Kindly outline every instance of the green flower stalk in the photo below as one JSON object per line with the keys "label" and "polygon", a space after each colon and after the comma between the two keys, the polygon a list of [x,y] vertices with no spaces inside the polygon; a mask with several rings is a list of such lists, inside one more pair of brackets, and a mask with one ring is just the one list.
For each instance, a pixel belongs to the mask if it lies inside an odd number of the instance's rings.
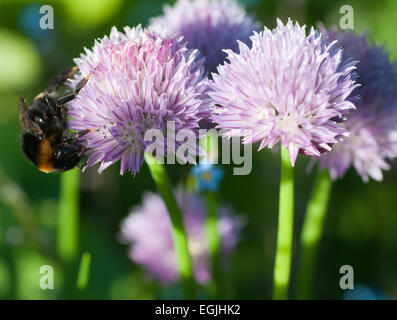
{"label": "green flower stalk", "polygon": [[204,193],[206,205],[206,219],[205,224],[207,243],[209,251],[211,270],[211,282],[209,286],[212,296],[216,299],[220,297],[222,284],[221,283],[220,260],[221,238],[218,227],[219,216],[218,211],[217,193],[222,177],[223,179],[223,171],[213,163],[217,162],[218,154],[218,136],[216,130],[215,132],[211,130],[205,137],[201,139],[201,144],[206,152],[206,157],[201,160],[203,163],[196,166],[191,170],[195,178],[198,191]]}
{"label": "green flower stalk", "polygon": [[292,257],[293,235],[294,196],[294,172],[291,164],[288,150],[285,148],[281,148],[281,174],[279,200],[279,214],[278,223],[277,244],[274,270],[273,295],[273,299],[280,300],[288,298],[288,291],[290,279],[290,274]]}
{"label": "green flower stalk", "polygon": [[189,251],[187,235],[184,227],[182,213],[178,205],[172,190],[172,188],[167,175],[162,164],[158,163],[152,155],[145,153],[145,160],[148,166],[154,181],[160,194],[163,199],[169,214],[172,226],[172,235],[178,262],[178,266],[182,281],[182,285],[186,299],[196,299],[195,284],[192,263]]}
{"label": "green flower stalk", "polygon": [[299,269],[298,282],[298,299],[310,299],[312,288],[312,281],[314,277],[314,273],[315,261],[319,245],[321,240],[326,213],[333,184],[329,174],[328,170],[323,170],[318,172],[311,196],[308,204],[305,216],[300,241]]}
{"label": "green flower stalk", "polygon": [[86,252],[82,255],[78,273],[76,285],[78,295],[81,299],[84,295],[88,284],[90,272],[91,259],[91,255]]}
{"label": "green flower stalk", "polygon": [[79,247],[79,187],[80,173],[78,169],[75,169],[61,174],[59,207],[58,220],[57,243],[58,254],[63,261],[67,263],[73,263],[77,258]]}

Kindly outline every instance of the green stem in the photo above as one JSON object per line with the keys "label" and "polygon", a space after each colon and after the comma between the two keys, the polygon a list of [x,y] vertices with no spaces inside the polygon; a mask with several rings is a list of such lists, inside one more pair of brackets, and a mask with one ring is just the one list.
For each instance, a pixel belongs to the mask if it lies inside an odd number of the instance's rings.
{"label": "green stem", "polygon": [[184,226],[182,213],[175,199],[170,182],[162,164],[160,164],[151,154],[145,153],[145,159],[157,188],[165,203],[171,220],[173,240],[177,256],[178,266],[182,281],[182,285],[186,299],[196,299],[195,286],[192,263],[189,252],[187,235]]}
{"label": "green stem", "polygon": [[77,288],[78,295],[80,298],[84,297],[85,292],[88,284],[90,271],[91,257],[92,256],[88,253],[86,252],[82,255],[78,273],[76,286]]}
{"label": "green stem", "polygon": [[[206,219],[205,223],[206,235],[209,251],[211,266],[211,271],[212,277],[209,289],[214,299],[220,299],[220,293],[221,278],[220,269],[220,252],[221,240],[218,228],[218,217],[217,194],[216,192],[205,192],[206,208]],[[218,137],[217,132],[210,130],[206,136],[202,138],[200,142],[207,155],[205,161],[213,162],[217,160],[218,146]]]}
{"label": "green stem", "polygon": [[210,289],[214,298],[215,299],[219,299],[220,268],[219,263],[220,265],[220,251],[221,241],[218,228],[217,205],[217,200],[216,193],[212,192],[207,192],[205,195],[206,200],[207,214],[205,226],[211,264],[212,280],[210,285]]}
{"label": "green stem", "polygon": [[314,275],[314,268],[316,255],[320,241],[322,236],[325,217],[332,188],[332,181],[330,178],[328,171],[319,171],[317,174],[316,179],[305,215],[300,241],[300,251],[298,275],[298,299],[310,299],[312,287],[312,282]]}
{"label": "green stem", "polygon": [[294,175],[293,168],[290,161],[288,150],[282,147],[281,154],[281,174],[279,200],[279,213],[278,222],[277,245],[274,270],[273,299],[279,300],[288,298],[288,290],[290,279],[290,274],[292,257],[293,235],[293,224],[294,192]]}
{"label": "green stem", "polygon": [[210,129],[207,134],[207,135],[200,139],[200,143],[202,147],[206,152],[205,156],[201,157],[200,161],[203,162],[217,163],[218,157],[218,134],[216,130],[214,129]]}
{"label": "green stem", "polygon": [[61,175],[61,184],[58,223],[57,244],[58,253],[63,261],[69,264],[74,262],[78,255],[79,233],[79,173],[78,168],[70,171],[66,172]]}

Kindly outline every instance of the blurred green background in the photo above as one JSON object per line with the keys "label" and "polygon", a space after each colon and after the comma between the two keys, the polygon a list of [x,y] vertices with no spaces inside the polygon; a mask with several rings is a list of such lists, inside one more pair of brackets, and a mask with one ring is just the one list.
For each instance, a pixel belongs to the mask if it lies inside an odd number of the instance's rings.
{"label": "blurred green background", "polygon": [[[73,0],[39,2],[0,0],[0,299],[53,299],[72,298],[78,263],[66,267],[56,255],[56,230],[59,189],[59,175],[44,175],[34,168],[24,159],[20,149],[17,109],[17,96],[25,96],[29,102],[43,89],[49,78],[71,66],[84,47],[91,47],[95,39],[109,33],[112,26],[147,24],[149,17],[162,14],[163,0],[87,0],[83,1]],[[397,163],[393,163],[394,169],[386,173],[383,183],[371,182],[365,185],[353,170],[335,185],[328,214],[315,277],[315,299],[341,299],[344,293],[339,287],[339,267],[345,264],[352,265],[355,272],[355,283],[365,284],[383,291],[391,298],[397,298]],[[116,166],[99,175],[94,167],[82,174],[81,189],[80,252],[89,251],[92,256],[92,267],[86,298],[99,299],[146,299],[179,297],[175,287],[161,288],[127,258],[127,248],[118,242],[117,237],[121,220],[132,206],[140,203],[143,192],[155,189],[146,166],[134,178],[129,174],[120,177]],[[230,270],[227,275],[230,298],[249,299],[271,298],[272,271],[276,237],[279,155],[265,150],[254,154],[252,174],[245,176],[233,176],[231,167],[224,167],[226,174],[221,190],[221,200],[247,216],[247,224],[242,235],[242,239],[233,256]],[[276,17],[296,19],[311,26],[322,20],[327,26],[339,24],[339,8],[347,1],[321,0],[239,0],[259,21],[270,28],[275,26]],[[384,44],[392,57],[397,58],[397,0],[361,1],[349,1],[354,8],[356,32],[368,31],[373,42]],[[308,160],[301,156],[297,163],[295,238],[296,245],[313,177],[306,173]],[[44,4],[52,5],[55,13],[55,30],[41,30],[37,23],[38,9]],[[55,290],[41,290],[39,286],[41,265],[53,265],[55,275]],[[168,166],[172,181],[176,184],[187,171],[187,167]],[[294,263],[292,283],[297,272]]]}

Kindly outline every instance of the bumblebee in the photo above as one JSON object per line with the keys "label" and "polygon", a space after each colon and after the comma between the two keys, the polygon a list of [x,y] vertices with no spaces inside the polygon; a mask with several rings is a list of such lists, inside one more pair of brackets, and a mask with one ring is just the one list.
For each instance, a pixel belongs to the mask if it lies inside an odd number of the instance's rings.
{"label": "bumblebee", "polygon": [[69,130],[67,126],[67,109],[65,104],[73,100],[88,81],[89,75],[81,80],[73,91],[59,98],[56,98],[56,90],[64,84],[66,80],[74,76],[79,71],[78,67],[74,67],[56,76],[50,81],[45,91],[36,96],[31,105],[27,106],[25,98],[19,98],[19,119],[22,132],[22,149],[27,159],[41,171],[46,173],[67,171],[77,166],[83,157],[86,150],[78,141],[78,138],[89,132],[90,130],[74,133]]}

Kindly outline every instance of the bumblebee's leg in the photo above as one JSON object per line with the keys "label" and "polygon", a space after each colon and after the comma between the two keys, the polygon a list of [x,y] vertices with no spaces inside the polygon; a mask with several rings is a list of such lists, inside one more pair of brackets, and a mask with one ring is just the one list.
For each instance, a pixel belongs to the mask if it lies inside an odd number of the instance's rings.
{"label": "bumblebee's leg", "polygon": [[95,131],[94,129],[87,129],[82,131],[81,131],[76,134],[76,138],[78,138],[82,137],[90,132]]}
{"label": "bumblebee's leg", "polygon": [[64,136],[65,137],[64,140],[66,142],[75,142],[76,140],[77,139],[82,137],[90,132],[95,131],[97,131],[94,129],[87,129],[74,133],[73,131],[73,133],[68,130],[65,131]]}
{"label": "bumblebee's leg", "polygon": [[58,104],[61,105],[65,104],[65,103],[69,102],[75,98],[79,92],[85,85],[88,81],[91,75],[92,74],[89,74],[79,82],[76,87],[73,91],[58,99]]}
{"label": "bumblebee's leg", "polygon": [[61,86],[69,79],[71,78],[78,72],[79,68],[78,66],[75,66],[71,68],[56,76],[52,79],[50,81],[48,85],[45,90],[45,93],[51,93],[55,91]]}

